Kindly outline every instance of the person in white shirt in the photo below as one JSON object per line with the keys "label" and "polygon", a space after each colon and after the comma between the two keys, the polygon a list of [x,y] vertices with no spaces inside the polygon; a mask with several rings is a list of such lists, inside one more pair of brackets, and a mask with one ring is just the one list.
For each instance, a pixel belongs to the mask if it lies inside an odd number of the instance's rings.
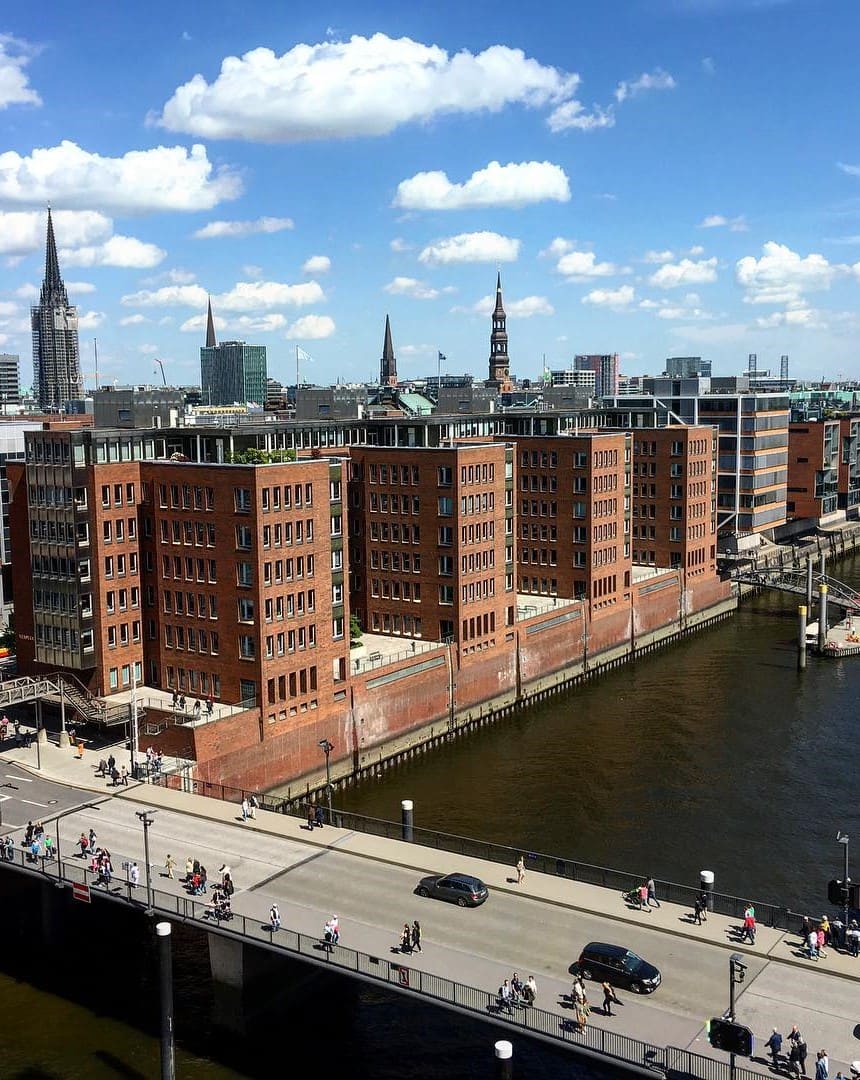
{"label": "person in white shirt", "polygon": [[129,871],[129,880],[131,887],[135,888],[139,885],[140,875],[140,871],[137,863],[135,862],[131,864]]}

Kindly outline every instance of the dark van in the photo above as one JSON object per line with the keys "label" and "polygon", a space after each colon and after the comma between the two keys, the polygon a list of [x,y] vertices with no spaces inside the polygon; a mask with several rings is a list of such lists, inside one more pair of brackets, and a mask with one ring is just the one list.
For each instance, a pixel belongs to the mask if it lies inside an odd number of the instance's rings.
{"label": "dark van", "polygon": [[578,972],[585,978],[602,982],[607,981],[614,986],[628,989],[636,993],[651,993],[661,984],[661,973],[657,968],[622,946],[596,942],[592,942],[583,949],[578,962]]}

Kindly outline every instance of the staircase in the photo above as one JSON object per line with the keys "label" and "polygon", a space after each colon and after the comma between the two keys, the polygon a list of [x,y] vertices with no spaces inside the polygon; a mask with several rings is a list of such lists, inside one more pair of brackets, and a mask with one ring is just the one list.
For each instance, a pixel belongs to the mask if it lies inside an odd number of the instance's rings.
{"label": "staircase", "polygon": [[[50,677],[50,683],[56,683],[56,693],[50,693],[45,696],[59,703],[61,688],[63,698],[66,704],[71,706],[85,721],[107,727],[122,725],[128,722],[131,716],[130,704],[122,703],[112,704],[91,694],[83,685],[67,673]],[[138,705],[138,719],[142,716],[144,710]]]}

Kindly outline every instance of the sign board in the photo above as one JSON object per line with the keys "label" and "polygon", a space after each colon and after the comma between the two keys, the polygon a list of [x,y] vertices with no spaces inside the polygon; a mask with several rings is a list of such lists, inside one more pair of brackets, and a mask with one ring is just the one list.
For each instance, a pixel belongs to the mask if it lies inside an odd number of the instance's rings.
{"label": "sign board", "polygon": [[84,883],[73,883],[72,890],[73,899],[88,903],[92,902],[91,901],[90,886]]}
{"label": "sign board", "polygon": [[404,967],[398,967],[398,979],[399,985],[408,988],[410,984],[409,981],[409,969]]}

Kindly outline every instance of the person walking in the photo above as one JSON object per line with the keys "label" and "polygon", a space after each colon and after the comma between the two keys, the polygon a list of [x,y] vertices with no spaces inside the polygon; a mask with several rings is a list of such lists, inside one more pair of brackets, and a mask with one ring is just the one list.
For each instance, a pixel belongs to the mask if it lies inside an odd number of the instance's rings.
{"label": "person walking", "polygon": [[90,827],[88,836],[89,846],[90,850],[95,850],[97,843],[97,835],[94,829]]}
{"label": "person walking", "polygon": [[612,1003],[619,1004],[619,999],[618,999],[614,988],[608,981],[604,981],[602,985],[603,995],[603,1009],[604,1015],[608,1017],[613,1015],[611,1008]]}
{"label": "person walking", "polygon": [[414,920],[411,932],[411,947],[412,951],[422,952],[421,941],[422,934],[420,925],[418,920]]}
{"label": "person walking", "polygon": [[89,841],[87,835],[82,832],[79,840],[76,845],[80,847],[80,857],[85,859],[89,845]]}
{"label": "person walking", "polygon": [[745,913],[743,921],[743,928],[741,937],[741,941],[748,941],[753,945],[755,944],[756,928],[756,922],[754,916]]}
{"label": "person walking", "polygon": [[639,886],[639,909],[643,911],[648,911],[648,887],[646,882]]}
{"label": "person walking", "polygon": [[499,989],[499,1011],[506,1010],[509,1014],[513,1013],[511,998],[511,990],[507,979],[505,979]]}
{"label": "person walking", "polygon": [[829,1080],[829,1060],[826,1049],[820,1049],[817,1054],[815,1073],[815,1080]]}
{"label": "person walking", "polygon": [[709,906],[709,895],[707,891],[703,889],[699,895],[702,917],[702,921],[707,921],[707,917]]}
{"label": "person walking", "polygon": [[133,862],[129,869],[129,883],[132,888],[137,888],[140,880],[140,871],[137,863]]}
{"label": "person walking", "polygon": [[524,881],[525,875],[524,860],[522,855],[520,855],[516,865],[517,878],[516,883],[520,886]]}
{"label": "person walking", "polygon": [[818,957],[818,935],[817,930],[811,929],[808,934],[807,941],[807,946],[809,958],[817,961]]}
{"label": "person walking", "polygon": [[79,740],[77,744],[77,759],[82,761],[84,754],[84,746],[83,741]]}
{"label": "person walking", "polygon": [[574,1010],[575,1010],[577,1024],[580,1030],[584,1030],[587,1025],[587,1020],[589,1008],[587,997],[585,992],[584,983],[581,977],[577,977],[573,985]]}
{"label": "person walking", "polygon": [[322,828],[324,824],[324,812],[322,804],[318,804],[315,809],[315,826]]}
{"label": "person walking", "polygon": [[647,892],[647,904],[650,908],[652,900],[655,907],[659,908],[660,904],[656,897],[655,883],[653,877],[649,877],[646,884]]}
{"label": "person walking", "polygon": [[176,864],[176,862],[172,855],[168,853],[165,862],[166,876],[170,879],[174,879],[174,871]]}
{"label": "person walking", "polygon": [[206,894],[208,890],[208,875],[205,867],[201,864],[199,872],[199,890],[201,894]]}
{"label": "person walking", "polygon": [[270,923],[272,933],[279,931],[281,924],[281,920],[278,906],[277,904],[273,904],[270,909]]}
{"label": "person walking", "polygon": [[400,951],[402,954],[411,953],[412,949],[411,930],[408,923],[404,923],[401,935]]}
{"label": "person walking", "polygon": [[255,795],[251,794],[248,799],[249,812],[251,819],[256,819],[256,812],[259,806],[258,801]]}
{"label": "person walking", "polygon": [[128,783],[129,775],[127,767],[124,765],[122,765],[120,775],[120,782],[127,787]]}
{"label": "person walking", "polygon": [[307,810],[307,826],[309,830],[313,831],[315,824],[315,808],[313,802],[309,802]]}
{"label": "person walking", "polygon": [[535,979],[533,975],[530,975],[526,982],[525,993],[527,999],[530,999],[528,1003],[534,1006],[537,995],[537,988]]}
{"label": "person walking", "polygon": [[783,1038],[780,1032],[775,1027],[765,1045],[771,1054],[774,1070],[778,1070],[779,1066],[779,1059],[782,1047]]}
{"label": "person walking", "polygon": [[241,812],[243,821],[247,821],[249,816],[250,809],[249,804],[247,797],[243,797],[241,804]]}
{"label": "person walking", "polygon": [[703,912],[701,896],[697,895],[694,900],[694,923],[697,925],[702,925],[703,917]]}
{"label": "person walking", "polygon": [[185,874],[184,879],[186,882],[191,880],[193,872],[193,860],[191,856],[187,856],[185,863]]}

